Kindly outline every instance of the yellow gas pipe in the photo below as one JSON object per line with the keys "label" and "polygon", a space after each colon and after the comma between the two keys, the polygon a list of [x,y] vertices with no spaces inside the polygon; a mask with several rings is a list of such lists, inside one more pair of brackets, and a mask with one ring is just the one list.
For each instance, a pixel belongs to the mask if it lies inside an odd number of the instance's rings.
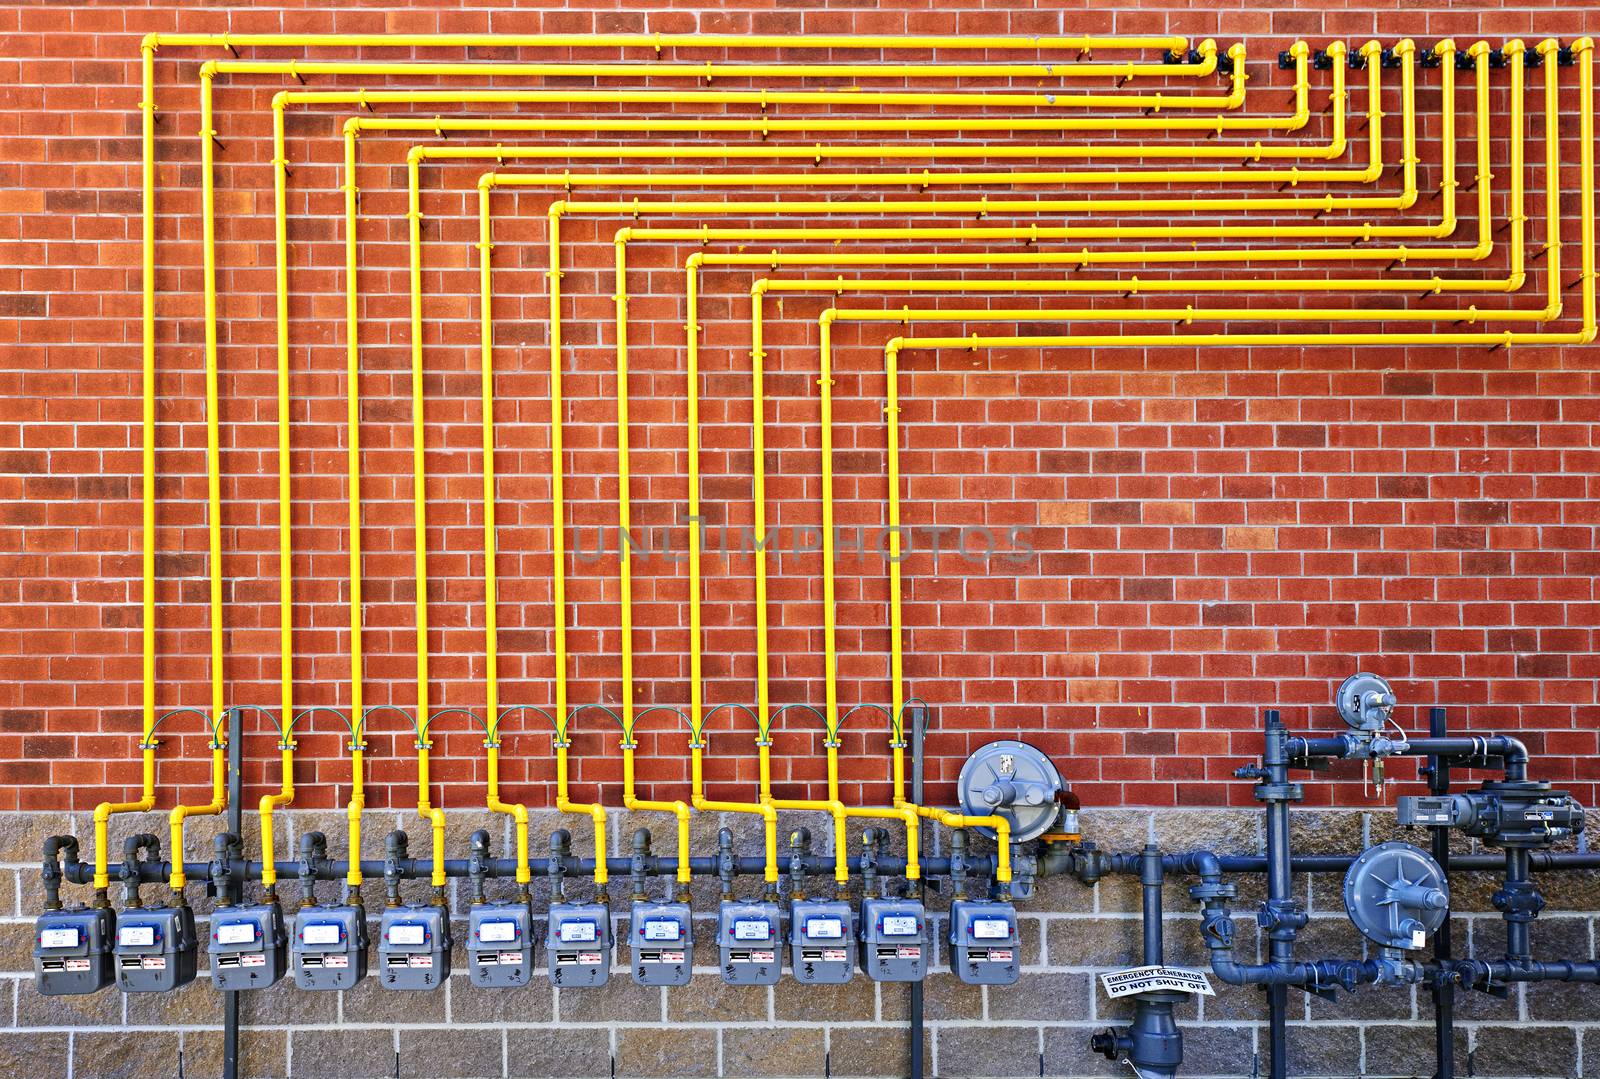
{"label": "yellow gas pipe", "polygon": [[141,251],[142,278],[141,311],[141,521],[141,561],[142,735],[138,745],[142,760],[141,797],[131,802],[101,802],[93,810],[94,844],[94,888],[96,906],[106,906],[109,883],[109,819],[114,814],[151,811],[155,804],[155,666],[156,662],[155,567],[155,324],[154,301],[155,259],[155,197],[154,146],[155,104],[153,97],[153,48],[141,51],[143,95],[140,102],[142,155],[147,165],[142,174]]}
{"label": "yellow gas pipe", "polygon": [[[499,786],[499,732],[500,716],[498,670],[498,588],[495,502],[496,496],[493,366],[493,318],[489,298],[491,244],[487,229],[480,223],[480,285],[484,301],[480,306],[482,443],[483,449],[483,538],[485,564],[486,730],[487,809],[513,817],[516,848],[516,880],[524,893],[531,880],[528,833],[529,819],[525,804],[503,802]],[[412,258],[413,346],[420,352],[421,331],[420,298],[420,259]],[[408,208],[409,241],[414,253],[420,251],[420,211],[413,201]],[[559,387],[552,387],[552,398],[559,399]],[[559,513],[555,528],[560,529]],[[559,460],[552,467],[559,470]]]}
{"label": "yellow gas pipe", "polygon": [[207,721],[212,729],[212,800],[207,804],[174,806],[169,815],[171,872],[168,884],[180,903],[185,884],[183,832],[187,817],[217,815],[226,808],[225,675],[224,669],[219,417],[214,158],[215,138],[210,93],[202,95],[201,122],[202,169],[205,180],[202,193],[203,211],[203,274],[205,325],[204,353],[205,357],[207,500],[210,631],[211,711]]}
{"label": "yellow gas pipe", "polygon": [[[95,812],[97,846],[95,884],[101,893],[109,883],[106,869],[108,818],[114,813],[148,809],[154,804],[154,613],[153,609],[154,443],[154,175],[153,125],[155,112],[153,66],[154,54],[161,44],[178,45],[221,46],[232,51],[240,45],[358,45],[365,41],[375,46],[468,46],[474,44],[582,45],[629,44],[654,46],[658,54],[664,44],[711,44],[711,38],[672,38],[617,35],[602,39],[555,35],[514,38],[486,35],[367,36],[353,35],[231,35],[149,34],[141,42],[141,57],[144,184],[142,321],[143,325],[144,479],[144,735],[140,742],[144,760],[143,798],[137,802],[120,804],[102,803]],[[202,133],[204,170],[205,266],[207,343],[208,491],[210,529],[213,695],[213,801],[205,806],[177,806],[171,814],[174,866],[170,885],[179,893],[184,885],[182,831],[187,816],[216,814],[224,806],[224,748],[217,733],[223,708],[220,537],[220,492],[217,401],[217,383],[213,149],[215,136],[211,104],[211,84],[209,74],[202,81]],[[276,877],[271,838],[273,809],[292,800],[292,687],[291,601],[292,577],[288,564],[288,524],[286,338],[285,238],[280,214],[276,245],[279,256],[279,390],[280,534],[281,581],[280,600],[283,676],[282,704],[284,729],[281,793],[263,798],[261,808],[266,855],[265,877],[270,885]],[[357,446],[352,436],[350,451],[352,459],[352,614],[352,670],[355,698],[352,703],[352,752],[356,775],[349,812],[352,844],[351,885],[359,885],[359,839],[361,723],[360,685],[359,530],[359,493],[355,488]],[[426,657],[425,624],[419,616],[419,715],[419,811],[435,826],[435,886],[441,885],[442,851],[438,849],[443,827],[439,811],[429,809],[427,795],[428,703],[426,697]],[[1139,47],[1153,43],[1179,49],[1187,45],[1186,39],[1064,39],[1068,47],[1091,48],[1097,43],[1107,47]],[[1137,74],[1195,73],[1196,65],[1173,64],[1143,65],[1131,63],[1105,66],[1129,80]],[[353,332],[348,345],[351,353],[351,434],[356,431],[355,340]],[[850,38],[817,38],[813,41],[840,48],[875,47],[882,45]],[[980,47],[974,39],[918,39],[928,47]],[[1007,72],[1019,74],[1046,74],[1051,69],[1042,65],[1008,65]],[[759,39],[726,38],[723,44],[741,47],[759,47]],[[967,74],[996,74],[994,65],[974,65]],[[551,74],[572,73],[572,65],[547,65]],[[418,70],[429,69],[432,74],[444,74],[446,65],[418,65]],[[354,182],[347,191],[347,208],[353,219]],[[724,73],[751,75],[749,68],[733,67]],[[716,72],[714,65],[705,65],[704,76],[709,80]],[[773,44],[795,45],[797,39],[775,39]],[[1214,52],[1207,58],[1208,70],[1215,68]],[[949,65],[951,74],[963,73],[960,65]],[[419,615],[426,597],[418,590]],[[281,155],[276,160],[281,181],[283,161]],[[994,39],[994,47],[1002,47],[1006,39]],[[1160,107],[1164,102],[1158,94],[1153,105]],[[418,531],[421,536],[423,524],[419,512]],[[602,73],[602,66],[595,65],[594,73]],[[1075,75],[1096,73],[1071,71]],[[353,258],[349,270],[354,277]],[[819,74],[815,69],[804,74]],[[479,68],[483,65],[464,65]]]}

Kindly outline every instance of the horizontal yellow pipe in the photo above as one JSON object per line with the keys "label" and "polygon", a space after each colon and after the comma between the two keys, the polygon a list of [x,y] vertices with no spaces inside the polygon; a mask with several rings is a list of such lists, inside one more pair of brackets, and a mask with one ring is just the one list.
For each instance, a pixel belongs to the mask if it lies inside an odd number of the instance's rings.
{"label": "horizontal yellow pipe", "polygon": [[1216,44],[1209,40],[1202,45],[1200,63],[1136,62],[1058,64],[1039,62],[932,63],[916,64],[881,62],[858,64],[815,63],[627,62],[490,62],[321,61],[315,60],[271,61],[207,60],[203,69],[221,73],[252,75],[290,73],[297,76],[362,74],[423,77],[462,76],[488,78],[525,77],[691,79],[709,84],[718,79],[768,79],[845,78],[868,79],[967,78],[1121,78],[1174,76],[1207,77],[1217,70]]}
{"label": "horizontal yellow pipe", "polygon": [[636,48],[660,50],[665,48],[882,50],[925,49],[972,51],[1059,49],[1065,51],[1187,49],[1190,39],[1180,35],[1104,35],[1049,37],[938,35],[834,35],[800,34],[768,35],[706,34],[264,34],[154,32],[142,38],[142,48],[153,51],[161,46],[219,48],[231,51],[246,47],[367,48]]}

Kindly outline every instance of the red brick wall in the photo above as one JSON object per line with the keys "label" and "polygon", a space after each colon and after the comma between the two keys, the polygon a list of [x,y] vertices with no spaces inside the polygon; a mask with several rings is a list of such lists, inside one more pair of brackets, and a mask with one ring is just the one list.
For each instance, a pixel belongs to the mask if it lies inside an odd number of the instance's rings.
{"label": "red brick wall", "polygon": [[[929,773],[941,798],[967,750],[999,733],[1046,746],[1090,804],[1211,804],[1249,796],[1225,779],[1254,745],[1262,707],[1326,728],[1333,684],[1360,667],[1395,678],[1413,731],[1434,702],[1453,706],[1457,724],[1525,732],[1546,775],[1593,799],[1597,765],[1595,530],[1600,515],[1593,350],[1519,347],[1144,348],[906,352],[902,364],[906,524],[1019,526],[1035,553],[1019,565],[914,555],[906,562],[907,688],[938,706]],[[1250,113],[1285,113],[1291,79],[1272,59],[1293,41],[1529,39],[1600,32],[1596,13],[1553,2],[1442,13],[1329,3],[1219,11],[1214,6],[883,4],[871,8],[547,11],[436,6],[396,13],[242,5],[229,12],[177,6],[3,7],[5,140],[0,167],[0,271],[6,425],[1,429],[0,808],[84,807],[135,788],[139,700],[139,36],[150,30],[1065,34],[1174,32],[1249,46]],[[234,75],[216,83],[228,702],[271,707],[278,703],[275,356],[269,103],[286,79]],[[348,704],[344,439],[342,108],[302,108],[289,119],[296,697],[300,706]],[[213,53],[172,47],[159,53],[159,707],[209,704],[197,67]],[[424,166],[431,652],[434,707],[482,705],[481,526],[474,163]],[[367,703],[415,705],[404,155],[412,137],[373,133],[360,140]],[[502,702],[549,706],[552,696],[544,210],[559,191],[495,196]],[[564,226],[567,519],[586,551],[616,519],[612,237],[631,217],[574,217]],[[700,244],[641,243],[630,249],[634,521],[685,543],[683,262]],[[713,525],[750,523],[749,285],[767,270],[717,268],[703,278],[704,513]],[[820,521],[816,322],[832,296],[805,294],[767,301],[769,517],[787,527]],[[898,325],[836,326],[839,520],[875,526],[884,520],[883,345]],[[637,702],[687,704],[687,577],[681,561],[636,560]],[[606,559],[569,561],[570,702],[615,704],[620,697],[616,538]],[[782,557],[771,576],[774,704],[822,700],[820,555]],[[871,552],[842,559],[839,593],[841,703],[887,701],[886,562]],[[754,613],[750,558],[706,559],[707,702],[754,702]],[[1121,307],[1233,301],[1213,296],[1054,298],[1025,292],[982,298],[847,296],[838,306],[1103,306],[1111,334]],[[481,736],[456,715],[439,719],[435,772],[446,808],[481,802]],[[339,724],[321,716],[303,726],[299,804],[331,805],[348,789]],[[410,734],[392,713],[372,718],[374,804],[413,798]],[[204,733],[182,716],[162,729],[161,806],[207,783]],[[887,798],[886,731],[858,713],[845,735],[847,800]],[[686,733],[655,717],[642,724],[641,775],[659,796],[687,796]],[[509,719],[505,783],[513,798],[549,803],[549,735]],[[1418,76],[1421,199],[1396,220],[1436,220],[1440,178],[1438,71]],[[577,725],[577,793],[620,802],[617,737],[588,713]],[[775,750],[781,793],[821,792],[821,734],[789,712]],[[1561,69],[1564,270],[1577,276],[1577,75]],[[712,739],[713,793],[747,795],[756,781],[748,730]],[[1529,250],[1543,241],[1542,75],[1529,72]],[[1367,297],[1356,304],[1539,306],[1547,262],[1533,261],[1524,296]],[[1470,74],[1456,94],[1463,162],[1458,244],[1474,236]],[[772,198],[770,188],[604,189],[581,198]],[[1382,263],[1209,267],[1238,278],[1371,273]],[[250,795],[277,783],[272,734],[250,718]],[[1313,72],[1309,126],[1263,139],[1326,142],[1328,72]],[[1508,73],[1493,75],[1493,167],[1509,173]],[[1005,184],[920,192],[900,185],[817,197],[1006,197]],[[1504,276],[1505,233],[1483,264],[1432,263],[1400,273]],[[1398,75],[1385,72],[1385,160],[1398,161]],[[1009,324],[921,325],[913,333],[1008,332]],[[1313,787],[1312,797],[1360,800],[1355,782]],[[1027,189],[1015,197],[1107,194],[1103,187]],[[1007,159],[971,168],[1098,168]],[[749,163],[686,162],[674,168],[748,172]],[[1301,307],[1300,297],[1254,295],[1240,304]],[[1018,250],[1012,241],[903,249]],[[1220,185],[1175,185],[1138,194],[1216,193]],[[1350,74],[1352,113],[1366,108],[1364,75]],[[1256,215],[1229,221],[1304,223],[1308,215]],[[865,160],[813,170],[909,169]],[[992,214],[986,226],[1062,218]],[[1228,193],[1275,194],[1246,177]],[[1575,289],[1557,330],[1575,327]]]}

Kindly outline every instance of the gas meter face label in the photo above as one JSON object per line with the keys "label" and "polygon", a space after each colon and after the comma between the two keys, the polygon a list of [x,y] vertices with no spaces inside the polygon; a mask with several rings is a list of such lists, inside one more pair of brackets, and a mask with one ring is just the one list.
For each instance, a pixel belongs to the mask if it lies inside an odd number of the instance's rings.
{"label": "gas meter face label", "polygon": [[302,938],[305,943],[311,945],[336,945],[340,943],[341,937],[341,930],[338,925],[330,924],[311,924],[305,926],[302,932]]}
{"label": "gas meter face label", "polygon": [[996,918],[977,918],[971,924],[971,932],[973,937],[977,939],[1007,939],[1010,935],[1010,926],[1008,920]]}
{"label": "gas meter face label", "polygon": [[155,945],[155,928],[151,926],[126,926],[118,928],[118,946],[133,947],[146,947]]}
{"label": "gas meter face label", "polygon": [[643,925],[643,938],[648,941],[675,941],[681,939],[681,926],[674,920],[655,919],[645,921]]}
{"label": "gas meter face label", "polygon": [[882,934],[889,936],[905,936],[914,935],[917,931],[917,920],[914,916],[906,915],[890,915],[884,917],[882,923]]}
{"label": "gas meter face label", "polygon": [[733,939],[741,941],[764,941],[771,938],[771,923],[764,919],[736,920],[733,927]]}
{"label": "gas meter face label", "polygon": [[426,942],[425,928],[420,925],[397,924],[390,927],[388,934],[389,943],[402,946],[421,946]]}
{"label": "gas meter face label", "polygon": [[234,945],[254,943],[256,939],[256,927],[249,923],[232,923],[219,925],[216,930],[217,943],[225,945]]}
{"label": "gas meter face label", "polygon": [[559,928],[559,940],[563,943],[569,943],[592,942],[596,940],[596,927],[594,923],[585,921],[563,922]]}
{"label": "gas meter face label", "polygon": [[81,939],[78,928],[54,928],[43,930],[39,936],[39,946],[45,948],[77,947]]}
{"label": "gas meter face label", "polygon": [[837,918],[811,918],[805,922],[805,936],[812,938],[837,938],[843,935],[842,921]]}
{"label": "gas meter face label", "polygon": [[517,939],[517,927],[515,922],[508,920],[484,921],[478,927],[478,936],[480,941],[488,943],[511,942]]}

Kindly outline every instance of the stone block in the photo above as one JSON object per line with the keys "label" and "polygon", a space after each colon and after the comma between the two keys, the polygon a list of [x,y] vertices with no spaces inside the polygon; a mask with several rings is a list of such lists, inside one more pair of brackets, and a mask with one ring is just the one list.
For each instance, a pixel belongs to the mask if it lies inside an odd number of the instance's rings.
{"label": "stone block", "polygon": [[726,984],[718,974],[695,974],[688,985],[670,989],[666,994],[667,1016],[669,1022],[723,1022],[733,1018],[745,1021],[759,1021],[768,1019],[768,988],[764,986],[734,986]]}
{"label": "stone block", "polygon": [[605,985],[588,988],[564,988],[557,991],[557,1014],[560,1021],[593,1022],[619,1021],[658,1022],[663,1018],[662,987],[639,986],[630,977],[626,968],[614,969]]}
{"label": "stone block", "polygon": [[1054,1020],[1059,1021],[1088,1020],[1090,1015],[1091,976],[1086,974],[1042,972],[1024,972],[1015,986],[990,991],[988,1018],[1002,1020]]}
{"label": "stone block", "polygon": [[[832,1075],[858,1077],[900,1077],[910,1074],[910,1048],[908,1032],[896,1036],[895,1030],[878,1027],[841,1027],[833,1027],[829,1033],[829,1060]],[[932,1057],[932,1033],[924,1030],[924,1067],[931,1069]]]}
{"label": "stone block", "polygon": [[401,1026],[398,1030],[400,1074],[426,1075],[431,1079],[479,1079],[503,1074],[504,1033],[497,1029],[450,1027],[440,1028]]}
{"label": "stone block", "polygon": [[608,1030],[589,1028],[511,1027],[506,1031],[508,1074],[519,1079],[577,1079],[611,1074],[610,1036]]}
{"label": "stone block", "polygon": [[616,1068],[619,1076],[642,1077],[708,1077],[717,1075],[717,1055],[706,1030],[666,1027],[618,1027],[615,1031],[617,1051]]}
{"label": "stone block", "polygon": [[1142,953],[1142,924],[1138,918],[1128,917],[1052,918],[1047,924],[1047,953],[1052,966],[1118,968],[1139,965]]}
{"label": "stone block", "polygon": [[[134,1037],[120,1031],[79,1031],[74,1034],[72,1041],[73,1061],[71,1073],[76,1079],[145,1079],[176,1074],[180,1041],[178,1033],[163,1031],[145,1031]],[[37,1067],[31,1066],[19,1074],[39,1073]]]}
{"label": "stone block", "polygon": [[824,1073],[825,1042],[822,1028],[809,1026],[753,1027],[726,1026],[721,1029],[722,1070],[725,1075],[748,1077],[776,1077],[800,1075],[818,1075]]}
{"label": "stone block", "polygon": [[1039,1028],[1032,1026],[949,1025],[936,1028],[936,1048],[940,1075],[948,1077],[1013,1077],[1037,1074],[1041,1045]]}
{"label": "stone block", "polygon": [[[314,1028],[292,1030],[291,1035],[293,1079],[388,1079],[396,1073],[395,1033],[389,1029]],[[393,993],[394,996],[416,997],[415,993]]]}
{"label": "stone block", "polygon": [[1484,1025],[1476,1029],[1472,1059],[1472,1074],[1480,1076],[1516,1077],[1520,1079],[1563,1079],[1578,1075],[1578,1032],[1573,1027],[1521,1023],[1513,1025]]}
{"label": "stone block", "polygon": [[68,1037],[61,1032],[5,1031],[0,1033],[0,1074],[15,1076],[65,1076],[69,1073],[68,1054]]}

